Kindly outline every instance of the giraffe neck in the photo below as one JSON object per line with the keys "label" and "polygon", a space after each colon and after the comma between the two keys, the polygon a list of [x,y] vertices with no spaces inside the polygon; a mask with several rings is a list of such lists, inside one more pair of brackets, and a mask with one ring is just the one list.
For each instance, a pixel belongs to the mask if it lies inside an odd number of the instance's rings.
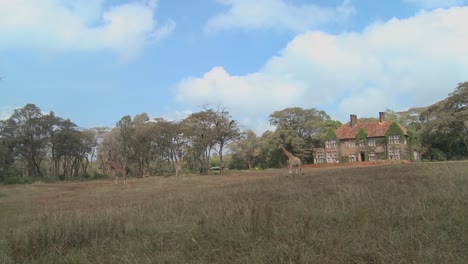
{"label": "giraffe neck", "polygon": [[284,152],[289,159],[294,157],[291,153],[286,150],[282,144],[281,147]]}

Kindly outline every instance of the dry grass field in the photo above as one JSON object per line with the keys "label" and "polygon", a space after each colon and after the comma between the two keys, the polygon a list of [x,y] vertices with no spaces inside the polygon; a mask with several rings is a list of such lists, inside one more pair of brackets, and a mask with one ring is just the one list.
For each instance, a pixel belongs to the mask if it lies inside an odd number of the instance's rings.
{"label": "dry grass field", "polygon": [[226,175],[185,175],[181,177],[154,177],[130,180],[128,185],[115,184],[110,180],[70,183],[39,183],[28,185],[0,186],[0,263],[468,263],[468,162],[397,164],[360,167],[305,168],[303,175],[289,176],[285,169],[248,172],[229,171]]}

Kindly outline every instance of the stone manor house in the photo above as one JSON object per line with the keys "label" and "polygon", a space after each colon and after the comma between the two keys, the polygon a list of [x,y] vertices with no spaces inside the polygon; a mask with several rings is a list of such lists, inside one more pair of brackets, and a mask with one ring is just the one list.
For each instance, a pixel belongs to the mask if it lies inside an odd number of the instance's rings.
{"label": "stone manor house", "polygon": [[351,114],[349,124],[344,124],[335,131],[335,135],[326,140],[324,146],[320,148],[313,148],[314,163],[356,162],[365,161],[390,160],[409,160],[412,154],[411,160],[419,160],[419,154],[417,150],[410,149],[408,140],[409,138],[407,129],[400,124],[392,121],[385,120],[385,112],[379,112],[379,121],[369,122],[358,122],[357,115]]}

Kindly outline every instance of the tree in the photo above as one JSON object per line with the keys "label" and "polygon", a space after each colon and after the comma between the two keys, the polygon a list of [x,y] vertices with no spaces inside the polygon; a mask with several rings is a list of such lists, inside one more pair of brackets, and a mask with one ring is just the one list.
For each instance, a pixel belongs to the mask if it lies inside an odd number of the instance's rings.
{"label": "tree", "polygon": [[77,176],[82,172],[86,173],[88,155],[92,152],[94,137],[82,131],[72,122],[56,116],[53,112],[45,114],[34,104],[27,104],[25,107],[17,109],[10,118],[0,123],[0,170],[3,181],[7,174],[21,175],[32,177],[46,175],[56,177],[60,176],[62,179]]}
{"label": "tree", "polygon": [[416,131],[420,129],[421,125],[420,116],[427,108],[428,107],[413,107],[405,111],[396,112],[396,111],[389,109],[386,110],[385,115],[385,119],[388,120],[399,123],[405,127],[414,131]]}
{"label": "tree", "polygon": [[119,120],[116,124],[116,126],[121,144],[122,149],[120,153],[121,157],[115,157],[124,164],[120,164],[124,169],[125,176],[126,176],[128,168],[129,159],[132,148],[134,136],[134,129],[132,120],[130,116],[126,115]]}
{"label": "tree", "polygon": [[219,107],[215,110],[209,109],[205,106],[204,108],[207,115],[211,120],[213,129],[213,134],[215,142],[218,148],[217,151],[220,159],[220,163],[221,173],[222,173],[224,169],[224,165],[223,152],[226,145],[240,137],[240,131],[238,126],[234,119],[233,121],[228,112],[223,108]]}
{"label": "tree", "polygon": [[201,173],[208,173],[209,161],[212,149],[216,143],[216,137],[214,129],[212,113],[207,111],[204,111],[191,114],[181,122],[183,128],[183,132],[186,136],[188,140],[187,148],[189,159],[190,157],[194,169],[199,169]]}
{"label": "tree", "polygon": [[281,143],[285,141],[281,138],[281,134],[276,131],[275,132],[269,131],[265,131],[259,139],[258,141],[259,149],[259,153],[256,157],[257,162],[260,167],[269,168],[280,167],[284,165],[285,161],[283,152],[278,148]]}
{"label": "tree", "polygon": [[[324,139],[326,132],[330,129],[335,129],[341,125],[340,122],[331,120],[330,116],[324,111],[315,109],[303,109],[299,107],[295,107],[293,108],[287,108],[280,111],[276,111],[269,116],[270,124],[275,125],[276,127],[275,133],[280,142],[288,149],[296,155],[302,158],[311,158],[309,149],[315,145],[321,145]],[[279,146],[275,144],[276,148]]]}
{"label": "tree", "polygon": [[295,107],[293,108],[287,108],[280,111],[276,111],[270,114],[269,118],[270,124],[275,125],[277,130],[290,131],[294,131],[296,135],[304,139],[309,139],[323,132],[322,124],[326,121],[332,119],[327,115],[325,111],[314,109],[303,109],[299,107]]}
{"label": "tree", "polygon": [[148,115],[145,113],[135,116],[133,121],[134,125],[134,130],[133,153],[133,159],[137,164],[137,176],[142,178],[145,173],[145,170],[149,170],[149,164],[151,145],[152,136],[150,124],[148,123],[149,119]]}
{"label": "tree", "polygon": [[14,150],[15,146],[14,137],[14,133],[8,125],[6,121],[0,120],[0,177],[3,182],[9,173],[10,175],[10,168],[14,161]]}
{"label": "tree", "polygon": [[422,130],[422,140],[424,144],[433,148],[437,148],[445,153],[448,159],[463,158],[468,156],[468,82],[460,83],[455,89],[447,98],[432,105],[425,111],[421,114]]}
{"label": "tree", "polygon": [[47,153],[47,145],[48,141],[47,134],[47,126],[51,124],[44,121],[44,116],[39,108],[33,104],[27,104],[25,107],[15,110],[12,116],[8,119],[6,124],[12,132],[12,138],[14,141],[16,154],[17,154],[25,161],[27,169],[26,176],[42,176],[41,167],[41,163],[46,155]]}
{"label": "tree", "polygon": [[96,152],[97,142],[97,135],[95,131],[91,129],[86,129],[80,132],[82,148],[81,146],[80,151],[83,160],[82,167],[83,173],[84,175],[88,175],[88,173],[87,169],[91,166]]}
{"label": "tree", "polygon": [[185,154],[185,145],[186,139],[180,122],[173,122],[160,118],[154,118],[145,124],[146,132],[151,144],[146,146],[147,150],[149,153],[148,162],[152,157],[156,162],[158,171],[163,171],[163,168],[166,163],[172,172],[174,170],[178,157]]}
{"label": "tree", "polygon": [[242,160],[247,166],[249,170],[253,170],[254,162],[255,157],[259,154],[259,140],[256,135],[254,131],[248,130],[243,132],[241,137],[238,141],[231,143],[228,147],[235,157],[236,158]]}

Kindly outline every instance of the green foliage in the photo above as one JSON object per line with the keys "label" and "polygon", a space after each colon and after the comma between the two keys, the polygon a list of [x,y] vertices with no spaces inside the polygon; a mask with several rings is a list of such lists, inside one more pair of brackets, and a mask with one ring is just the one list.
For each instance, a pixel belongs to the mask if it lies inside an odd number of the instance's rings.
{"label": "green foliage", "polygon": [[[270,123],[276,126],[276,131],[282,135],[283,139],[282,143],[287,144],[291,144],[296,147],[303,148],[306,144],[308,148],[313,142],[313,141],[322,140],[324,135],[328,129],[332,129],[336,127],[338,122],[332,121],[330,117],[325,111],[314,109],[304,109],[297,107],[293,108],[287,108],[280,111],[276,111],[269,115],[269,119]],[[296,146],[296,142],[303,146]],[[302,141],[302,143],[298,142]]]}
{"label": "green foliage", "polygon": [[392,122],[387,131],[385,135],[388,137],[389,136],[393,135],[397,135],[401,137],[403,140],[404,132],[396,122]]}
{"label": "green foliage", "polygon": [[6,177],[4,183],[7,184],[28,184],[36,182],[34,181],[36,180],[32,177],[26,177],[16,176],[12,176],[10,177]]}
{"label": "green foliage", "polygon": [[444,152],[448,159],[457,159],[468,158],[468,82],[459,83],[455,90],[447,98],[432,105],[425,111],[421,115],[422,124],[421,135],[422,143],[429,147],[436,148]]}
{"label": "green foliage", "polygon": [[445,153],[441,150],[437,148],[432,148],[430,154],[431,160],[436,161],[443,161],[447,160],[447,157]]}
{"label": "green foliage", "polygon": [[[4,121],[0,121],[0,173],[3,178],[25,174],[29,177],[37,177],[43,180],[51,178],[56,178],[61,175],[67,178],[75,177],[79,177],[81,173],[86,173],[86,166],[81,166],[92,152],[95,145],[94,136],[85,130],[78,130],[76,125],[69,120],[65,120],[57,116],[52,112],[47,114],[42,112],[39,108],[33,104],[28,104],[22,108],[16,109],[12,116]],[[17,172],[15,167],[21,167],[21,173]]]}
{"label": "green foliage", "polygon": [[338,137],[335,131],[337,130],[335,129],[328,129],[324,137],[325,140],[338,140]]}
{"label": "green foliage", "polygon": [[287,108],[280,111],[273,112],[269,117],[270,124],[277,126],[273,135],[268,135],[272,141],[270,148],[267,153],[268,157],[268,162],[261,164],[267,167],[277,167],[284,166],[285,159],[283,153],[277,149],[280,142],[292,153],[297,156],[302,160],[308,162],[312,160],[309,149],[313,146],[322,146],[328,132],[334,130],[342,124],[338,121],[333,121],[325,111],[314,109],[303,109],[299,107],[293,108]]}
{"label": "green foliage", "polygon": [[[231,152],[235,154],[233,160],[236,162],[232,164],[235,168],[244,169],[246,168],[251,169],[255,166],[255,160],[260,154],[260,139],[256,136],[255,132],[251,130],[247,130],[242,134],[240,139],[235,142],[231,143],[228,147]],[[238,164],[242,162],[244,164]]]}
{"label": "green foliage", "polygon": [[407,150],[408,152],[408,156],[410,161],[414,161],[414,158],[413,151],[416,150],[420,151],[421,149],[421,141],[420,134],[412,129],[408,129],[407,131],[408,135],[408,146]]}
{"label": "green foliage", "polygon": [[242,157],[237,154],[233,154],[231,159],[230,160],[229,164],[228,162],[228,167],[231,169],[243,170],[248,169],[248,165]]}
{"label": "green foliage", "polygon": [[356,144],[358,144],[359,145],[361,141],[365,141],[364,142],[367,147],[367,140],[368,134],[365,130],[364,128],[361,128],[356,135]]}
{"label": "green foliage", "polygon": [[357,141],[362,140],[367,140],[368,134],[365,130],[364,128],[361,128],[356,135],[356,139]]}

